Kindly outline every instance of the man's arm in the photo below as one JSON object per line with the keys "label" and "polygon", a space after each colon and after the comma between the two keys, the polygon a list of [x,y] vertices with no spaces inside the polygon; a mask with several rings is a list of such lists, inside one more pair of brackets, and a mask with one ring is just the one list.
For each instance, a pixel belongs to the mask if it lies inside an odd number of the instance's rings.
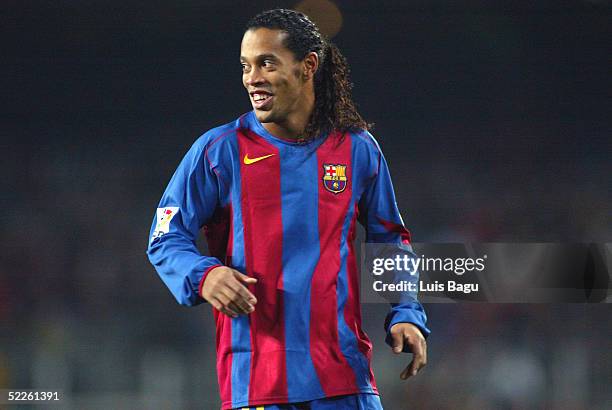
{"label": "man's arm", "polygon": [[218,180],[205,157],[205,137],[203,136],[194,143],[181,162],[170,181],[159,203],[150,232],[147,254],[150,261],[179,304],[190,306],[201,304],[204,300],[200,295],[201,284],[208,273],[216,267],[222,266],[221,261],[213,257],[202,255],[197,248],[196,241],[200,229],[212,215],[219,202],[218,193]]}
{"label": "man's arm", "polygon": [[[391,179],[386,161],[376,142],[372,139],[377,149],[377,166],[373,177],[359,203],[359,220],[366,229],[366,242],[392,244],[396,246],[398,253],[407,254],[411,257],[416,257],[410,244],[410,235],[403,222],[397,206]],[[414,295],[399,303],[392,303],[391,308],[385,320],[386,342],[392,347],[394,352],[412,352],[414,356],[413,360],[400,377],[405,378],[415,374],[426,362],[426,347],[425,340],[430,333],[426,325],[427,318],[423,308]]]}

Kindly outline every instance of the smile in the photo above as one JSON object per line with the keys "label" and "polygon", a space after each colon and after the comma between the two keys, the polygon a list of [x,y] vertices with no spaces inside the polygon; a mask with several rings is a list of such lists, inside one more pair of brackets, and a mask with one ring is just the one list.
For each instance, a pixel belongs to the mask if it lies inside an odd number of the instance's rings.
{"label": "smile", "polygon": [[259,109],[267,109],[273,98],[273,95],[269,93],[261,91],[257,91],[250,93],[254,108]]}

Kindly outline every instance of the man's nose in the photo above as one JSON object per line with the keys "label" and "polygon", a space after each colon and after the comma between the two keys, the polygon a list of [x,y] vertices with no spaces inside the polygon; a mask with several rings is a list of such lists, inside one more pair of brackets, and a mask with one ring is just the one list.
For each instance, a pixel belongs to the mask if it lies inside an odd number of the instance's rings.
{"label": "man's nose", "polygon": [[245,73],[245,84],[251,86],[260,84],[264,82],[265,81],[262,75],[262,74],[261,70],[256,68],[252,68],[249,73]]}

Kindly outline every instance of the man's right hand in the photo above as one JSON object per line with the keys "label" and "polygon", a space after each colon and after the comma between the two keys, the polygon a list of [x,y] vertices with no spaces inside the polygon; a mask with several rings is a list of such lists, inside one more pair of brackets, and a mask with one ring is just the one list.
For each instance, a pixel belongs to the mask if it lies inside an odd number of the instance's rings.
{"label": "man's right hand", "polygon": [[221,266],[215,268],[210,271],[204,281],[201,292],[201,296],[220,312],[230,317],[234,318],[241,314],[248,314],[254,311],[254,306],[257,302],[255,296],[248,290],[247,285],[254,284],[258,281],[256,278],[247,276],[238,271],[225,266]]}

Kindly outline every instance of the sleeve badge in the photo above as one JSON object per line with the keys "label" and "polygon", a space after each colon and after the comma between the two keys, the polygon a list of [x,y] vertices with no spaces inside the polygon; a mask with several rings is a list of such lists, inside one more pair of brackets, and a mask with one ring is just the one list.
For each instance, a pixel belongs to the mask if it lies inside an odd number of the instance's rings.
{"label": "sleeve badge", "polygon": [[157,208],[157,221],[155,229],[152,236],[151,241],[155,239],[160,237],[169,232],[170,222],[177,213],[179,209],[178,207],[166,207],[164,208]]}

